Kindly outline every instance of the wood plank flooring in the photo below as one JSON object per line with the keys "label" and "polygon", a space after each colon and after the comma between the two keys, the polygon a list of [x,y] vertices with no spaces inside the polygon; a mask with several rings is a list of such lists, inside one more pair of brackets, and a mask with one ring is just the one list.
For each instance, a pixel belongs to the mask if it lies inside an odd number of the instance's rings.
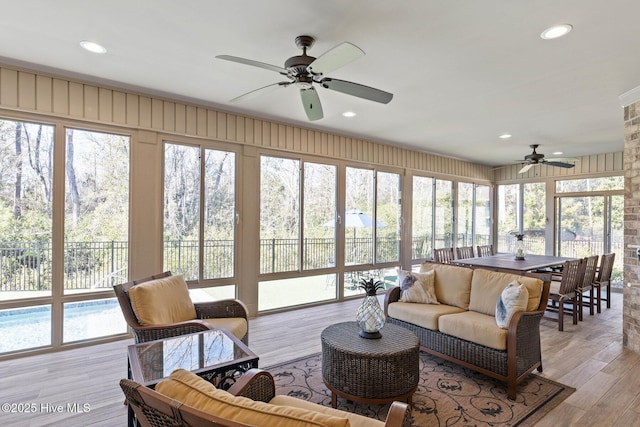
{"label": "wood plank flooring", "polygon": [[[565,332],[558,332],[557,323],[543,318],[541,326],[544,371],[542,375],[577,388],[576,392],[539,422],[536,426],[640,426],[640,356],[622,348],[622,294],[614,294],[612,308],[594,316],[585,315],[585,321],[576,326],[565,321]],[[76,349],[0,362],[0,403],[33,404],[31,413],[14,413],[0,412],[0,425],[21,427],[40,426],[126,426],[126,411],[118,381],[126,376],[126,348],[133,340],[123,340],[115,342]],[[338,303],[257,317],[250,322],[250,346],[260,357],[260,366],[265,367],[320,351],[319,335],[322,329],[332,323],[353,319],[359,300]]]}

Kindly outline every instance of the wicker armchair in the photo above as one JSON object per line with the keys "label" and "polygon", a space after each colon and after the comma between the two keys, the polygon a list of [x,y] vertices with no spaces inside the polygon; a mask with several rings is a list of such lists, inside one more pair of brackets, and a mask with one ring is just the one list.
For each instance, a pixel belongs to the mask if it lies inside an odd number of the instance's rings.
{"label": "wicker armchair", "polygon": [[[126,402],[131,408],[142,426],[157,427],[246,427],[249,425],[215,416],[169,398],[153,390],[130,380],[122,379],[120,385],[126,397]],[[248,398],[255,401],[269,402],[276,397],[275,390],[275,383],[273,377],[269,372],[258,369],[251,369],[241,376],[235,384],[228,390],[231,394]],[[410,407],[406,404],[397,401],[392,403],[385,422],[384,427],[411,427]],[[338,411],[328,407],[327,411]],[[299,406],[308,409],[306,405]]]}
{"label": "wicker armchair", "polygon": [[[194,303],[196,317],[192,320],[169,324],[153,325],[142,325],[136,315],[129,297],[129,290],[135,286],[149,281],[170,277],[171,273],[167,272],[122,284],[114,285],[114,290],[126,321],[133,331],[136,343],[144,342],[203,331],[223,326],[233,332],[235,328],[231,326],[243,321],[246,322],[246,334],[237,337],[248,345],[249,334],[248,329],[248,311],[245,305],[240,300],[228,299],[216,301]],[[163,309],[158,306],[158,310]]]}

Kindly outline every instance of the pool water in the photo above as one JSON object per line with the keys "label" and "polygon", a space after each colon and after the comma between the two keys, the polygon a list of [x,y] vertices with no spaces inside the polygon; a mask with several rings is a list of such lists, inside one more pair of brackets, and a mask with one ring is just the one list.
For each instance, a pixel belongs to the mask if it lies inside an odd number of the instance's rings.
{"label": "pool water", "polygon": [[[64,304],[63,321],[63,339],[65,343],[111,335],[125,333],[127,329],[122,313],[116,298],[97,301],[70,303]],[[0,311],[0,353],[15,351],[51,345],[51,306],[39,306],[5,310]]]}

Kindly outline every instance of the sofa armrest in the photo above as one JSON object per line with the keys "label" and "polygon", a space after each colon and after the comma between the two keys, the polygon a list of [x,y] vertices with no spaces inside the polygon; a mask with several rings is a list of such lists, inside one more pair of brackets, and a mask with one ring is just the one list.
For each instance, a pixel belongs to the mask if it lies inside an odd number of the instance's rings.
{"label": "sofa armrest", "polygon": [[194,303],[196,311],[196,317],[199,319],[222,318],[243,318],[248,319],[248,312],[247,308],[243,302],[235,299],[226,299],[215,301]]}
{"label": "sofa armrest", "polygon": [[386,418],[385,427],[411,427],[411,410],[409,406],[405,403],[397,401],[394,401],[391,406],[388,413]]}
{"label": "sofa armrest", "polygon": [[272,375],[267,371],[256,368],[252,368],[245,373],[229,388],[228,392],[236,396],[246,397],[256,401],[268,402],[275,397],[275,383]]}
{"label": "sofa armrest", "polygon": [[400,292],[401,290],[399,286],[394,286],[386,291],[384,301],[384,313],[387,318],[388,316],[388,305],[391,303],[399,301],[400,297]]}

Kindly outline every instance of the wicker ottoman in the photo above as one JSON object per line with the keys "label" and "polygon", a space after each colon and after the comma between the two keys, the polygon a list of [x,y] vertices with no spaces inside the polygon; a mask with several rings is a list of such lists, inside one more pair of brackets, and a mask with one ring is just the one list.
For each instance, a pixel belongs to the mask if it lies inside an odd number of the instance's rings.
{"label": "wicker ottoman", "polygon": [[355,402],[381,404],[397,400],[406,400],[410,406],[419,380],[419,341],[414,333],[397,325],[387,324],[382,330],[382,339],[362,339],[358,334],[360,330],[356,322],[345,322],[329,326],[321,333],[322,353],[322,369],[323,381],[332,393],[332,407],[337,407],[337,395]]}

